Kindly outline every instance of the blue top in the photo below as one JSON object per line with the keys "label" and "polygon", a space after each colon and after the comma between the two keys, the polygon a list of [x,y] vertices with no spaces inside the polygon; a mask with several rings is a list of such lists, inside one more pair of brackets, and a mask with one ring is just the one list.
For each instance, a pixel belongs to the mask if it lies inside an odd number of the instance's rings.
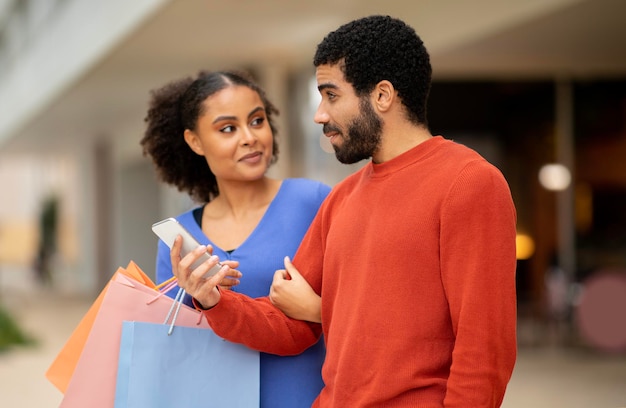
{"label": "blue top", "polygon": [[[303,237],[324,199],[330,191],[330,186],[311,180],[303,179],[284,179],[278,192],[255,229],[240,246],[230,253],[215,245],[203,232],[194,218],[192,210],[178,216],[177,219],[201,244],[213,246],[213,254],[224,260],[236,260],[240,263],[238,269],[243,273],[239,284],[233,289],[254,298],[268,296],[275,270],[284,269],[284,256],[293,257]],[[321,338],[319,342],[299,355],[283,357],[264,353],[260,353],[260,408],[309,408],[323,387],[321,369],[325,355],[324,343]],[[159,241],[158,248],[156,274],[157,284],[173,277],[169,249],[163,241]],[[191,299],[187,294],[184,302],[191,306]],[[178,290],[174,289],[167,294],[174,297]]]}

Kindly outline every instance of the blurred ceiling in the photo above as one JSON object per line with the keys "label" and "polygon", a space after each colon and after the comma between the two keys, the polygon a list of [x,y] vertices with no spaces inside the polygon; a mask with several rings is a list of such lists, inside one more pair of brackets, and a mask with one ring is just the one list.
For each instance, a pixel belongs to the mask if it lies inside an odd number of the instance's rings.
{"label": "blurred ceiling", "polygon": [[327,32],[352,19],[372,14],[387,14],[401,18],[414,27],[429,48],[436,80],[475,79],[597,78],[626,76],[626,1],[620,0],[436,0],[388,1],[358,0],[299,2],[287,0],[174,0],[167,3],[126,38],[112,51],[80,77],[55,100],[27,123],[3,148],[9,151],[63,149],[86,138],[132,135],[128,137],[135,153],[139,153],[136,142],[143,122],[149,90],[181,76],[195,73],[200,69],[267,66],[282,69],[309,69],[316,45]]}

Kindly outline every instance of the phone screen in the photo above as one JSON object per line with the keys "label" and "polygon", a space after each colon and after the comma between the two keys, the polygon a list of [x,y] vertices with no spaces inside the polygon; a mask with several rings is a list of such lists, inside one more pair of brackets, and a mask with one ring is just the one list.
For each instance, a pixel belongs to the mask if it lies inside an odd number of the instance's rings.
{"label": "phone screen", "polygon": [[[157,222],[152,225],[152,230],[171,250],[175,239],[179,234],[182,238],[181,258],[201,245],[175,218],[167,218],[167,219]],[[210,258],[209,253],[204,253],[200,258],[193,263],[191,269],[195,269]],[[219,263],[210,269],[204,277],[209,278],[218,272],[223,264]]]}

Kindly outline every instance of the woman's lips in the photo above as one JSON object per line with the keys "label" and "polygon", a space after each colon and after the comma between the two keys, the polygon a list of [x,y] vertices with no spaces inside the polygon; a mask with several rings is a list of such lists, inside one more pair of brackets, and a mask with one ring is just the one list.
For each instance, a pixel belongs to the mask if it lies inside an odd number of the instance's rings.
{"label": "woman's lips", "polygon": [[244,155],[239,161],[250,163],[256,163],[260,161],[262,156],[262,152],[255,152]]}

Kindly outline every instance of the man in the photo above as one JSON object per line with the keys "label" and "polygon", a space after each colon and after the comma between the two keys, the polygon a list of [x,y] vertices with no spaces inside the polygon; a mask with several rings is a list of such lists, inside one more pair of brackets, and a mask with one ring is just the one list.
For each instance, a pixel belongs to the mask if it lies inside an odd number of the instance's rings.
{"label": "man", "polygon": [[[321,207],[287,271],[292,275],[302,275],[321,299],[321,329],[328,349],[322,372],[325,386],[313,407],[496,407],[500,405],[516,359],[515,238],[515,211],[507,183],[498,170],[469,148],[429,133],[427,125],[426,104],[432,78],[428,53],[414,30],[401,21],[387,16],[371,16],[351,22],[330,33],[318,46],[314,60],[317,82],[322,99],[315,116],[342,163],[352,163],[371,157],[371,162],[336,186]],[[205,247],[180,260],[176,248],[171,252],[178,283],[191,294],[218,335],[262,351],[278,354],[300,353],[320,337],[320,324],[287,318],[266,298],[254,299],[216,288],[227,268],[210,280],[201,279],[204,272],[217,262],[217,258],[191,272],[188,268]]]}

